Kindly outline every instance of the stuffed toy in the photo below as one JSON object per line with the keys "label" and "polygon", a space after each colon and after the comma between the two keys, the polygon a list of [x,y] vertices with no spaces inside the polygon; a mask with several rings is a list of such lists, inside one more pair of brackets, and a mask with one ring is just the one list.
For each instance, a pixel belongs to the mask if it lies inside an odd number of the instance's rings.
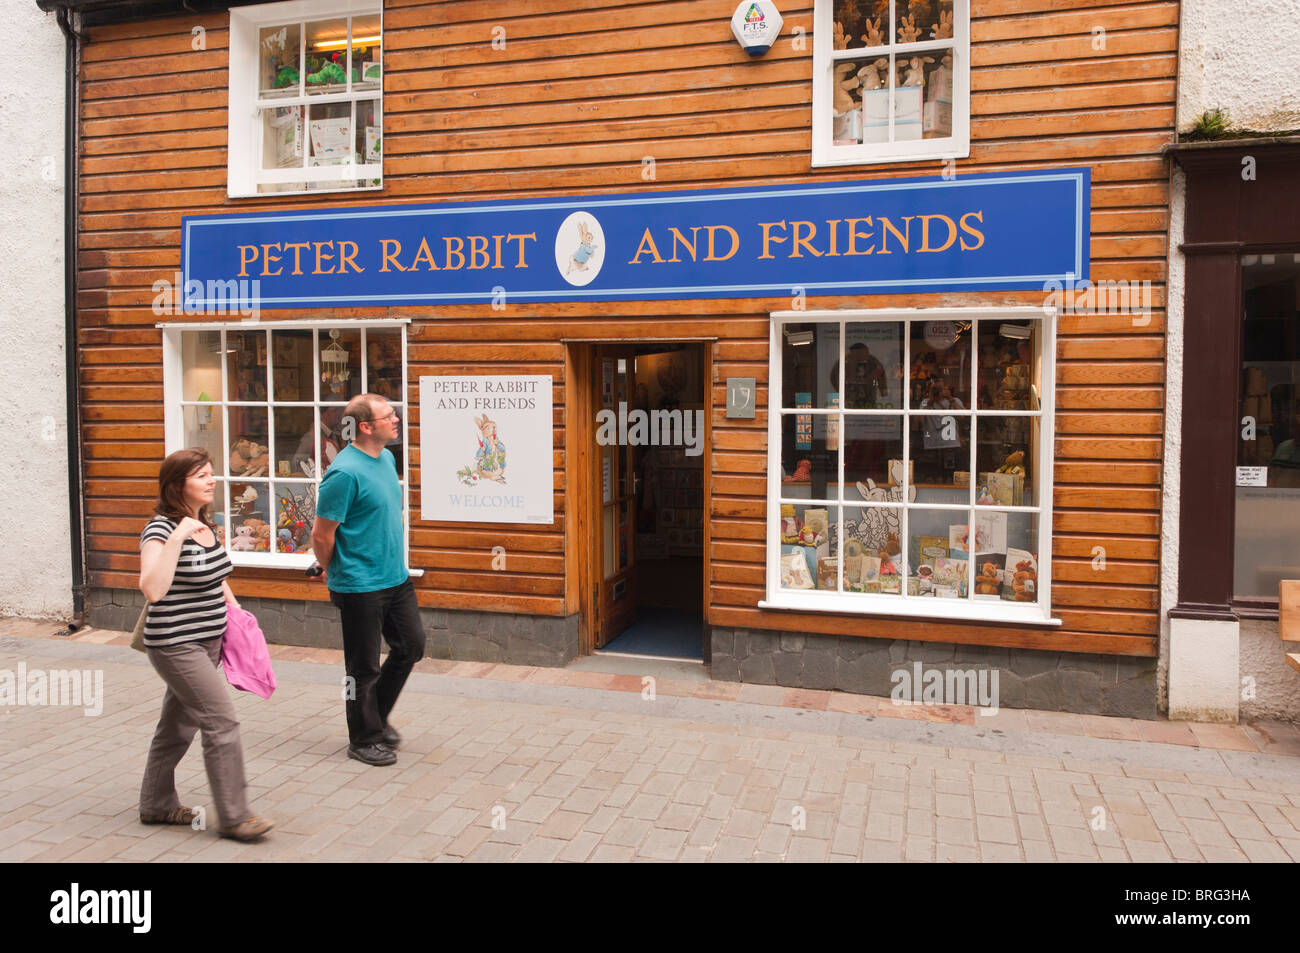
{"label": "stuffed toy", "polygon": [[835,76],[833,94],[833,108],[836,113],[847,113],[853,111],[856,106],[854,99],[849,95],[849,91],[856,89],[859,84],[859,79],[854,74],[854,63],[839,63],[834,66]]}
{"label": "stuffed toy", "polygon": [[914,56],[900,64],[900,68],[906,71],[899,86],[924,86],[924,64],[934,62],[933,57],[926,57]]}
{"label": "stuffed toy", "polygon": [[285,66],[279,70],[273,85],[275,89],[279,89],[292,86],[297,86],[299,82],[299,72],[294,66]]}
{"label": "stuffed toy", "polygon": [[857,76],[861,90],[875,90],[883,88],[885,83],[882,73],[888,66],[888,59],[883,57],[872,63],[865,64],[857,71]]}
{"label": "stuffed toy", "polygon": [[1023,560],[1017,563],[1016,570],[1013,576],[1012,585],[1015,601],[1032,602],[1037,601],[1036,590],[1037,574],[1032,562],[1027,560]]}
{"label": "stuffed toy", "polygon": [[1003,464],[996,472],[1014,474],[1024,475],[1026,471],[1022,464],[1025,456],[1024,451],[1016,451],[1007,456]]}
{"label": "stuffed toy", "polygon": [[245,438],[240,438],[230,448],[229,461],[231,474],[235,476],[265,476],[269,463],[268,448]]}
{"label": "stuffed toy", "polygon": [[347,75],[342,67],[335,62],[331,60],[323,63],[317,71],[306,75],[305,80],[308,85],[342,84],[347,82]]}
{"label": "stuffed toy", "polygon": [[995,595],[999,593],[1001,580],[995,562],[985,562],[982,566],[981,573],[975,578],[976,594]]}
{"label": "stuffed toy", "polygon": [[900,18],[899,35],[899,43],[908,43],[917,42],[920,38],[921,28],[916,25],[916,17],[913,15]]}
{"label": "stuffed toy", "polygon": [[939,21],[932,26],[930,33],[931,38],[938,39],[949,38],[953,36],[953,11],[940,11],[939,17]]}
{"label": "stuffed toy", "polygon": [[873,20],[867,20],[863,23],[868,33],[863,34],[861,38],[866,46],[871,47],[876,47],[884,45],[883,34],[881,26],[881,17],[877,17]]}
{"label": "stuffed toy", "polygon": [[842,24],[838,21],[834,21],[833,26],[833,49],[840,50],[848,48],[849,37],[846,33]]}
{"label": "stuffed toy", "polygon": [[291,531],[287,528],[280,528],[277,534],[277,551],[283,553],[294,553],[296,548]]}
{"label": "stuffed toy", "polygon": [[791,483],[800,482],[811,482],[811,461],[808,459],[802,459],[797,462],[796,471],[791,475],[785,478],[783,482]]}
{"label": "stuffed toy", "polygon": [[256,545],[254,537],[253,528],[247,525],[243,525],[236,530],[236,534],[231,542],[230,549],[237,552],[254,551]]}

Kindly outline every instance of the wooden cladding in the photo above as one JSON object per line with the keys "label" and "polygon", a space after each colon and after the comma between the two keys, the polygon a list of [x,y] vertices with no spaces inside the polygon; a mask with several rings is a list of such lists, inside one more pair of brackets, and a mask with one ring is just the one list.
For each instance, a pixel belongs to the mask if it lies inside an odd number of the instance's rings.
{"label": "wooden cladding", "polygon": [[[751,61],[729,35],[734,0],[627,4],[620,0],[525,0],[512,4],[387,0],[384,7],[386,153],[383,191],[236,200],[226,199],[228,15],[208,14],[95,28],[85,44],[81,77],[78,312],[90,580],[93,585],[135,586],[137,533],[149,510],[162,443],[162,365],[152,283],[177,271],[182,214],[690,188],[938,174],[939,162],[811,170],[812,6],[805,0],[786,9],[783,36],[765,57]],[[1150,281],[1149,315],[1065,313],[1058,324],[1053,595],[1063,631],[759,611],[763,594],[768,312],[790,308],[790,299],[533,305],[267,312],[263,318],[410,317],[412,515],[419,506],[418,377],[429,374],[495,372],[551,374],[554,388],[556,519],[551,527],[508,528],[414,523],[410,542],[424,605],[559,615],[578,611],[577,570],[566,548],[569,400],[565,339],[711,339],[713,373],[708,621],[716,625],[917,638],[1142,655],[1156,654],[1164,378],[1168,171],[1158,149],[1173,138],[1178,9],[1176,0],[971,0],[971,151],[956,173],[1088,165],[1092,172],[1091,273],[1094,280]],[[1039,292],[809,298],[808,308],[1042,304]],[[324,593],[289,572],[241,570],[240,591],[314,600]],[[759,411],[752,421],[725,418],[724,381],[732,375],[757,378]],[[494,544],[513,553],[504,573],[490,569]],[[205,28],[205,50],[191,49],[195,25]],[[1092,566],[1099,546],[1107,554],[1104,570]],[[504,29],[504,48],[492,46],[495,27]]]}

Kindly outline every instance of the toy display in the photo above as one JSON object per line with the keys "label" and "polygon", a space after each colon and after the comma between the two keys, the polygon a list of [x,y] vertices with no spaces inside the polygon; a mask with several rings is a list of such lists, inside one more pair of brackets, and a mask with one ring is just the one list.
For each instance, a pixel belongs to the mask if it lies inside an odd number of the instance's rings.
{"label": "toy display", "polygon": [[230,476],[266,476],[269,465],[268,447],[242,437],[231,445],[228,457]]}

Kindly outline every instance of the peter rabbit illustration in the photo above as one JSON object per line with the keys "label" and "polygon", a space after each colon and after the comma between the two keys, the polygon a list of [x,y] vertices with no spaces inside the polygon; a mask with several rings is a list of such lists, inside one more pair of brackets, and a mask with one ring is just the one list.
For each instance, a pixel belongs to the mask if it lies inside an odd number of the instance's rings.
{"label": "peter rabbit illustration", "polygon": [[580,243],[576,251],[571,255],[566,275],[574,270],[583,271],[587,270],[587,263],[595,252],[597,247],[594,241],[594,237],[584,220],[578,219],[576,224],[579,231]]}
{"label": "peter rabbit illustration", "polygon": [[498,437],[496,424],[484,414],[473,419],[480,432],[475,459],[475,472],[478,477],[505,484],[506,451],[504,445]]}

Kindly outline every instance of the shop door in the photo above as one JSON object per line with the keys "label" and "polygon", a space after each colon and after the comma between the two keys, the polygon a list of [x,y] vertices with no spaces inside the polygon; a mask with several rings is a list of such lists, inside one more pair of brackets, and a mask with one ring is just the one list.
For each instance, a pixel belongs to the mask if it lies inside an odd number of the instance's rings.
{"label": "shop door", "polygon": [[592,434],[596,444],[592,457],[596,468],[591,480],[596,511],[594,515],[594,585],[595,647],[601,648],[635,621],[637,602],[635,556],[636,452],[619,433],[620,404],[629,409],[636,399],[635,353],[631,345],[602,345],[595,346],[594,381],[597,410],[609,410],[613,416],[612,426],[596,426]]}

